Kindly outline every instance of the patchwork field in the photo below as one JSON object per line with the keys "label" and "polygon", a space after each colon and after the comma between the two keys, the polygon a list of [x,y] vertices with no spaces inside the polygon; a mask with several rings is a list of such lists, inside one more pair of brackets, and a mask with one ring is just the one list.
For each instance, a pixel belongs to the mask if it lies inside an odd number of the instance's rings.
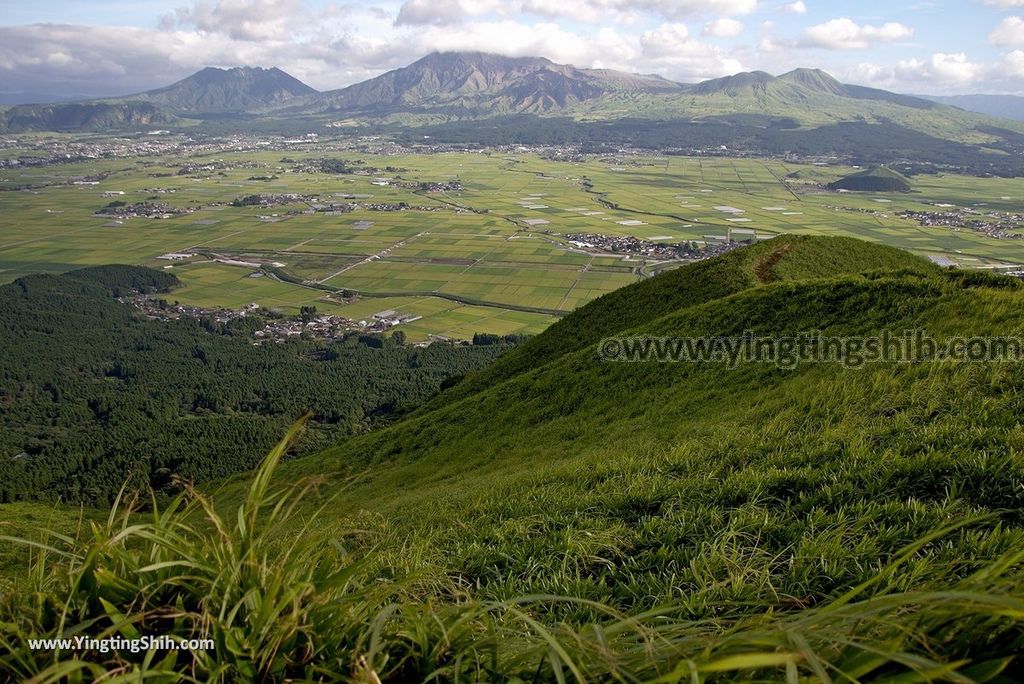
{"label": "patchwork field", "polygon": [[[529,154],[454,153],[426,155],[283,154],[279,152],[244,152],[183,159],[98,160],[43,167],[5,169],[0,176],[0,282],[34,272],[57,272],[83,265],[123,262],[172,269],[186,284],[174,296],[182,302],[234,308],[253,302],[291,312],[306,304],[358,319],[388,308],[421,318],[403,327],[414,340],[428,336],[471,337],[474,332],[535,333],[565,312],[670,264],[576,248],[563,236],[581,232],[636,237],[654,242],[713,244],[727,240],[756,241],[784,233],[850,235],[891,245],[967,267],[1008,268],[1024,263],[1024,240],[994,238],[970,228],[928,227],[896,215],[900,211],[938,211],[941,206],[1024,215],[1024,180],[917,175],[912,194],[833,193],[820,187],[854,169],[751,159],[633,156],[560,163]],[[114,218],[94,215],[111,201],[164,203],[190,212],[168,218]],[[315,173],[303,165],[305,159],[342,158],[366,174]],[[270,206],[230,206],[240,196],[298,194],[296,201]],[[459,180],[462,190],[421,191],[418,183],[443,183]],[[332,202],[353,202],[360,207],[344,212],[325,211]],[[169,252],[194,255],[182,262],[158,259]],[[182,169],[182,164],[209,165],[208,169]],[[252,264],[275,264],[275,274]],[[348,303],[330,291],[347,291]]]}

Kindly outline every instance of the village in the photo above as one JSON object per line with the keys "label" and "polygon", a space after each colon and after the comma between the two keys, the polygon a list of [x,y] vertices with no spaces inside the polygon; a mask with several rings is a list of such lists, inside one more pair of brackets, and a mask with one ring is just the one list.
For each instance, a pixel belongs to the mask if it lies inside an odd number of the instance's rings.
{"label": "village", "polygon": [[187,207],[176,207],[160,202],[145,202],[129,204],[122,201],[114,201],[99,210],[96,216],[111,217],[120,219],[137,217],[146,218],[165,219],[190,213],[195,210]]}
{"label": "village", "polygon": [[631,236],[611,236],[592,233],[572,233],[562,236],[574,247],[586,250],[597,250],[611,253],[667,260],[695,260],[704,259],[736,249],[742,243],[732,240],[724,240],[714,243],[700,244],[695,242],[666,243],[649,241]]}
{"label": "village", "polygon": [[922,226],[929,227],[933,226],[946,227],[955,230],[965,228],[979,232],[996,239],[1024,239],[1024,214],[993,211],[985,213],[970,209],[963,208],[941,207],[939,211],[918,211],[906,210],[897,212],[897,216],[916,221]]}
{"label": "village", "polygon": [[119,302],[130,305],[149,319],[167,322],[188,319],[203,321],[208,325],[222,326],[254,317],[264,324],[252,331],[254,345],[283,342],[298,339],[330,342],[344,339],[354,333],[382,333],[397,326],[419,320],[421,316],[404,314],[392,309],[382,310],[363,320],[355,320],[342,316],[317,312],[316,306],[303,306],[298,316],[283,316],[279,312],[262,308],[254,302],[239,309],[205,307],[168,301],[164,299],[136,293],[132,295],[118,298]]}
{"label": "village", "polygon": [[[252,194],[237,198],[230,203],[233,207],[266,207],[283,206],[302,203],[309,206],[303,213],[346,213],[358,210],[377,211],[383,212],[418,211],[428,212],[449,210],[450,207],[438,205],[411,205],[406,202],[359,202],[353,201],[339,202],[335,201],[323,202],[318,196],[295,193],[272,193],[268,194]],[[339,198],[348,200],[369,199],[371,195],[347,194],[340,194]]]}

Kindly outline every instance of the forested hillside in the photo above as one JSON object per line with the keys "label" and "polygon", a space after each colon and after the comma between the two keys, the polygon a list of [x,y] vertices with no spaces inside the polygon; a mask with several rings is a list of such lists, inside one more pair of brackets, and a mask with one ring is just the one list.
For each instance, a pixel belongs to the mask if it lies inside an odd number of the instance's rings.
{"label": "forested hillside", "polygon": [[484,365],[507,348],[505,344],[469,347],[438,344],[422,349],[354,335],[343,343],[294,342],[254,347],[251,334],[259,317],[222,325],[199,319],[163,322],[142,319],[134,309],[113,299],[134,290],[164,291],[176,284],[174,276],[136,267],[99,267],[57,276],[30,276],[0,288],[0,459],[8,476],[0,484],[0,502],[26,498],[50,498],[107,504],[126,480],[164,492],[176,491],[179,479],[200,482],[251,469],[291,422],[309,410],[315,418],[298,449],[306,453],[385,421],[433,395],[445,380]]}

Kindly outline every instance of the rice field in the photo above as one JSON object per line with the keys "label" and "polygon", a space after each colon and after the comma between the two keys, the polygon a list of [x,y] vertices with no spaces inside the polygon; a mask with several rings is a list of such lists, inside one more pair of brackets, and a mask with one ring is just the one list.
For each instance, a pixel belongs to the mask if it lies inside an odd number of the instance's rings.
{"label": "rice field", "polygon": [[[563,235],[580,232],[637,237],[654,242],[760,240],[784,233],[856,236],[969,267],[1024,263],[1024,241],[992,238],[968,229],[923,226],[895,215],[902,210],[934,211],[936,204],[1024,214],[1024,180],[918,175],[911,194],[830,193],[815,188],[853,170],[770,160],[663,156],[591,157],[580,163],[550,161],[531,154],[457,153],[359,158],[369,166],[400,170],[364,176],[292,172],[276,152],[217,155],[230,168],[200,175],[177,175],[181,159],[104,160],[5,171],[0,179],[0,282],[35,272],[58,272],[87,264],[128,263],[171,269],[186,283],[174,296],[181,302],[230,308],[254,302],[291,313],[307,303],[357,319],[388,308],[423,317],[405,327],[414,339],[428,336],[471,337],[474,332],[531,333],[544,329],[558,316],[659,268],[642,258],[586,253],[569,245]],[[356,201],[364,206],[344,213],[315,212],[306,201],[269,207],[229,205],[240,195],[294,193],[317,198],[317,202]],[[128,202],[152,201],[192,210],[188,213],[164,219],[96,217],[95,213],[112,199]],[[215,258],[281,263],[283,271],[306,285],[252,276],[253,268],[216,262]],[[464,186],[460,192],[417,193],[410,183],[456,180]],[[324,287],[359,293],[352,304],[329,297]],[[187,264],[157,259],[170,251],[196,254]],[[367,204],[405,202],[406,211],[373,211]],[[256,168],[274,171],[270,181],[252,179]]]}

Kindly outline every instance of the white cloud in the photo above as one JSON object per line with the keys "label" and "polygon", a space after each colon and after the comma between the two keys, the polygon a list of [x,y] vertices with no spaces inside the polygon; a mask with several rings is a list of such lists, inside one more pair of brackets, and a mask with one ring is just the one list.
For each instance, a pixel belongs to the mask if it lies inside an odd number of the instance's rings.
{"label": "white cloud", "polygon": [[560,0],[556,3],[549,0],[523,0],[520,6],[521,11],[550,19],[564,18],[571,18],[578,22],[594,24],[611,19],[617,23],[633,23],[636,18],[616,7],[604,6],[593,0]]}
{"label": "white cloud", "polygon": [[974,82],[984,69],[983,65],[970,62],[965,53],[946,54],[942,53],[936,53],[927,61],[922,64],[914,60],[899,63],[907,65],[909,69],[919,70],[927,79],[940,84],[965,85]]}
{"label": "white cloud", "polygon": [[216,2],[202,0],[189,7],[178,8],[160,21],[165,28],[172,28],[175,24],[182,27],[191,26],[204,33],[224,34],[236,39],[252,41],[269,40],[289,34],[291,28],[308,19],[309,15],[300,0],[220,0]]}
{"label": "white cloud", "polygon": [[689,81],[718,77],[743,70],[742,63],[721,48],[690,38],[688,28],[683,23],[665,23],[640,35],[641,59],[648,68],[678,80]]}
{"label": "white cloud", "polygon": [[501,0],[406,0],[400,7],[395,22],[395,26],[408,25],[416,26],[423,25],[436,25],[441,26],[459,23],[465,19],[490,13],[507,14],[506,9]]}
{"label": "white cloud", "polygon": [[523,11],[552,18],[559,17],[581,22],[613,21],[622,17],[632,18],[645,14],[672,21],[676,21],[710,15],[725,17],[751,14],[757,10],[758,0],[523,0],[520,6]]}
{"label": "white cloud", "polygon": [[1024,0],[984,0],[985,4],[992,6],[1009,9],[1010,8],[1024,7]]}
{"label": "white cloud", "polygon": [[1014,50],[1002,56],[1001,61],[999,65],[1000,75],[1011,80],[1017,80],[1019,85],[1024,85],[1024,50]]}
{"label": "white cloud", "polygon": [[784,5],[780,8],[783,12],[801,15],[807,13],[807,6],[803,0],[796,0]]}
{"label": "white cloud", "polygon": [[467,13],[460,0],[407,0],[401,7],[395,21],[395,25],[446,25],[460,22]]}
{"label": "white cloud", "polygon": [[[850,81],[902,92],[938,94],[946,93],[979,92],[985,90],[980,84],[987,82],[993,84],[1004,79],[1005,74],[1000,74],[998,65],[972,62],[965,53],[936,53],[925,59],[911,58],[890,65],[863,63],[845,71],[841,76]],[[1013,67],[1007,64],[1007,72]]]}
{"label": "white cloud", "polygon": [[1024,18],[1017,16],[1011,16],[1004,19],[989,36],[989,41],[992,45],[1010,47],[1024,46]]}
{"label": "white cloud", "polygon": [[843,17],[812,26],[806,29],[801,36],[799,45],[803,47],[818,47],[835,50],[850,49],[864,49],[877,42],[892,42],[910,38],[915,33],[912,28],[897,22],[889,22],[880,26],[858,25],[853,20]]}
{"label": "white cloud", "polygon": [[687,42],[689,35],[687,25],[679,23],[663,24],[655,29],[647,31],[641,36],[640,41],[644,54],[650,57],[664,57],[676,53],[679,47]]}
{"label": "white cloud", "polygon": [[728,18],[721,18],[705,24],[702,31],[702,35],[724,38],[736,37],[743,32],[744,28],[743,24],[736,20]]}
{"label": "white cloud", "polygon": [[513,56],[544,56],[557,62],[570,63],[580,66],[590,66],[599,61],[607,65],[619,65],[630,58],[631,52],[623,38],[612,29],[603,31],[603,42],[564,29],[552,22],[529,24],[508,20],[475,22],[465,26],[465,30],[452,31],[445,28],[432,26],[407,37],[404,42],[414,53],[425,54],[433,50],[457,50],[498,51],[502,54]]}

